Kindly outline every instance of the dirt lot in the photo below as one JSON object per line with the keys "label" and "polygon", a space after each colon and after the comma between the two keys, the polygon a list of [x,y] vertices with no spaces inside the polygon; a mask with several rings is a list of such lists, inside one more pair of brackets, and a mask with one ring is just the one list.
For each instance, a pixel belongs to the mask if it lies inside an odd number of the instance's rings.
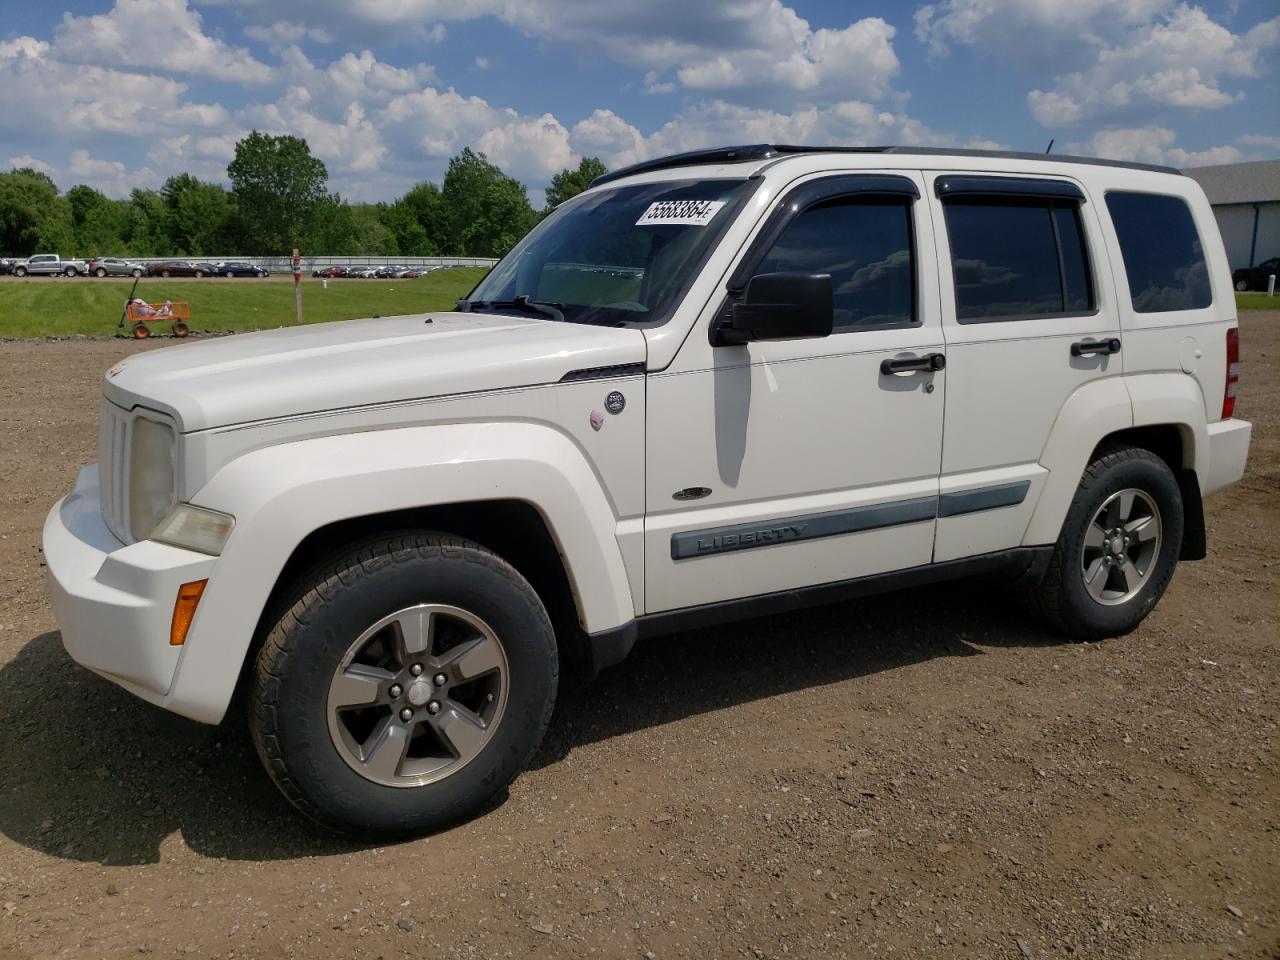
{"label": "dirt lot", "polygon": [[241,726],[206,728],[151,708],[69,662],[43,595],[39,533],[46,510],[93,454],[98,376],[120,356],[143,347],[119,340],[0,345],[0,957],[474,958],[557,954],[578,957],[1280,957],[1280,687],[1280,313],[1244,314],[1245,376],[1239,412],[1256,424],[1248,477],[1208,505],[1210,559],[1181,567],[1164,602],[1134,636],[1093,646],[1063,643],[1015,611],[998,588],[975,585],[911,593],[653,641],[597,681],[564,690],[546,745],[530,771],[482,818],[430,839],[383,848],[333,840],[305,825],[264,780]]}

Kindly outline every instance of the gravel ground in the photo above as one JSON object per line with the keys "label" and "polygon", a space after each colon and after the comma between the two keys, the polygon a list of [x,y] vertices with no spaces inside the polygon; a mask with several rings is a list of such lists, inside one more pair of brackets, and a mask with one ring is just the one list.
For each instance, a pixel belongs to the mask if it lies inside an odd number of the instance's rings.
{"label": "gravel ground", "polygon": [[43,591],[39,532],[46,511],[93,453],[99,374],[123,354],[156,346],[109,340],[0,345],[0,957],[477,958],[559,954],[576,957],[1134,957],[1139,958],[1280,957],[1280,763],[1276,755],[1280,668],[1280,312],[1244,314],[1243,415],[1256,424],[1247,478],[1208,504],[1210,559],[1181,566],[1163,603],[1133,636],[1095,645],[1066,644],[1020,614],[997,587],[974,585],[911,592],[653,641],[593,683],[564,689],[546,744],[532,767],[487,814],[442,835],[388,847],[333,840],[303,823],[265,781],[239,722],[212,729],[157,711],[74,665],[63,652]]}

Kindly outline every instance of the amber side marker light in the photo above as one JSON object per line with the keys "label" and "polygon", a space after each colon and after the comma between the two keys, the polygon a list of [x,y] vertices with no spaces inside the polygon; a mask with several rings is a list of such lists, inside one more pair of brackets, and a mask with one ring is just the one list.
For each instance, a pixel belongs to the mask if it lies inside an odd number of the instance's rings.
{"label": "amber side marker light", "polygon": [[178,590],[171,626],[170,646],[182,646],[197,609],[198,603],[207,584],[207,579],[182,584]]}

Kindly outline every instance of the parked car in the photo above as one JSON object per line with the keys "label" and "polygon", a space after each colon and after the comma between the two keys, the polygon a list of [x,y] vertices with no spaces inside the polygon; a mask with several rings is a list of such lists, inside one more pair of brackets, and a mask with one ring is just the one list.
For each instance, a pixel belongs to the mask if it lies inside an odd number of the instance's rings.
{"label": "parked car", "polygon": [[56,254],[35,254],[23,261],[14,262],[13,274],[18,277],[45,275],[49,276],[61,275],[69,277],[87,274],[87,265],[84,260],[62,258]]}
{"label": "parked car", "polygon": [[7,258],[0,258],[0,276],[11,274],[13,272],[14,260]]}
{"label": "parked car", "polygon": [[170,260],[150,264],[149,271],[150,276],[166,277],[193,277],[198,278],[214,275],[218,272],[217,268],[214,264],[200,261]]}
{"label": "parked car", "polygon": [[[1051,627],[1068,637],[1094,641],[1134,631],[1165,593],[1178,563],[1206,557],[1203,497],[1241,479],[1252,426],[1234,416],[1240,355],[1235,300],[1213,213],[1199,184],[1169,168],[1042,155],[894,148],[852,151],[760,145],[682,154],[611,172],[539,224],[451,311],[271,330],[130,356],[104,377],[98,466],[81,470],[72,495],[48,514],[43,542],[53,609],[69,656],[157,705],[210,724],[242,697],[265,772],[299,811],[334,829],[390,837],[435,829],[481,810],[534,756],[552,713],[562,663],[590,673],[624,659],[638,638],[971,575],[1009,581]],[[902,614],[921,632],[952,636],[963,627],[907,605]],[[1156,695],[1133,670],[1130,695]]]}
{"label": "parked car", "polygon": [[381,268],[377,267],[371,267],[370,266],[353,269],[347,275],[355,278],[367,279],[375,277]]}
{"label": "parked car", "polygon": [[1237,269],[1232,276],[1234,288],[1238,291],[1266,291],[1270,276],[1280,275],[1280,256],[1265,261],[1253,267]]}
{"label": "parked car", "polygon": [[141,263],[112,257],[99,257],[90,260],[87,265],[87,271],[92,275],[100,278],[110,276],[131,276],[136,278],[144,276],[147,268]]}
{"label": "parked car", "polygon": [[326,278],[330,279],[348,276],[350,268],[342,266],[334,265],[314,270],[312,276],[315,278]]}
{"label": "parked car", "polygon": [[233,261],[215,264],[215,273],[227,277],[250,277],[263,278],[270,274],[266,269],[244,262]]}

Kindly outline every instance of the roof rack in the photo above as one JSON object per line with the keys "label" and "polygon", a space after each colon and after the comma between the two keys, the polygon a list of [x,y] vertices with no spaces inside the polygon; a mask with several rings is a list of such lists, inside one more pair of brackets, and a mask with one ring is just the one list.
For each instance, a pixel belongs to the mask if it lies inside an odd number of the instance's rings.
{"label": "roof rack", "polygon": [[772,160],[783,156],[812,153],[848,153],[972,157],[1087,164],[1181,175],[1181,171],[1167,166],[1066,155],[1053,155],[1027,152],[935,147],[889,146],[817,146],[782,144],[755,144],[713,148],[680,153],[637,163],[604,174],[592,181],[592,187],[642,173],[685,166],[721,164]]}

